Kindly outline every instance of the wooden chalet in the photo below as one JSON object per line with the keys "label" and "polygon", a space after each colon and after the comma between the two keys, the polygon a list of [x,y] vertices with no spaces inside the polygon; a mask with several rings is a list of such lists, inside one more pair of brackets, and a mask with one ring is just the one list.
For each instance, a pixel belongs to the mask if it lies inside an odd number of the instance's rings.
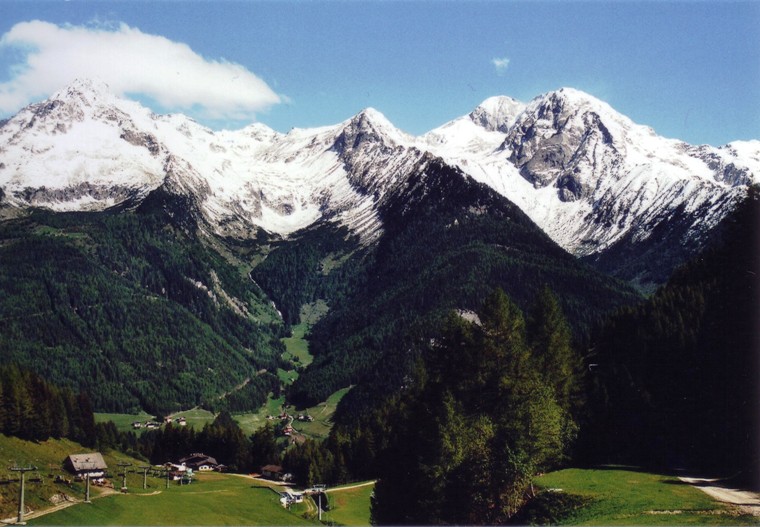
{"label": "wooden chalet", "polygon": [[219,470],[220,466],[216,459],[202,453],[195,453],[179,460],[179,463],[195,471],[206,471]]}
{"label": "wooden chalet", "polygon": [[83,477],[98,478],[104,477],[108,468],[101,453],[97,452],[96,453],[78,454],[68,456],[64,462],[64,467],[77,476]]}

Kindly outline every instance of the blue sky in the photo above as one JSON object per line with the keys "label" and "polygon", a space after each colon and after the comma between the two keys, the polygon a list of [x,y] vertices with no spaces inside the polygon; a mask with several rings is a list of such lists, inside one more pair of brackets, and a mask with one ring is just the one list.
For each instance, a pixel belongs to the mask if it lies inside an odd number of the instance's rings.
{"label": "blue sky", "polygon": [[213,127],[238,128],[256,119],[278,130],[335,124],[370,106],[379,110],[401,129],[417,135],[468,112],[490,95],[508,95],[524,101],[564,85],[581,89],[605,101],[635,121],[653,127],[658,134],[691,142],[719,145],[735,139],[760,139],[760,2],[554,2],[416,1],[272,2],[24,1],[4,0],[0,6],[0,116],[12,115],[26,103],[43,99],[64,84],[66,76],[100,76],[118,92],[130,94],[158,112],[179,111]]}

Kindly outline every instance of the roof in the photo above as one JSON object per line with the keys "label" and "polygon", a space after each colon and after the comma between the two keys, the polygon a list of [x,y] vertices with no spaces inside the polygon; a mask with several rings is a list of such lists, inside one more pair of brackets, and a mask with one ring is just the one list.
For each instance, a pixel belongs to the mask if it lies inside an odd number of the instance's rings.
{"label": "roof", "polygon": [[104,470],[108,468],[101,453],[97,452],[96,453],[78,454],[68,456],[68,460],[72,467],[76,471],[81,471]]}
{"label": "roof", "polygon": [[218,464],[216,459],[210,456],[200,453],[194,453],[186,457],[179,460],[180,463],[191,464],[211,464],[216,465]]}
{"label": "roof", "polygon": [[283,471],[283,467],[278,465],[266,465],[262,467],[262,472],[264,472],[279,473]]}

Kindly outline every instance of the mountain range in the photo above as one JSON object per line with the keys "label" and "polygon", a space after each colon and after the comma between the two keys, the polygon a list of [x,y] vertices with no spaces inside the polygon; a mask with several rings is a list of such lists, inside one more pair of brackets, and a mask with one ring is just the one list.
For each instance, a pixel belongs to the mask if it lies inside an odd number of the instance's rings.
{"label": "mountain range", "polygon": [[512,201],[562,248],[596,267],[647,289],[664,282],[674,268],[705,246],[714,227],[743,200],[760,172],[760,141],[736,141],[721,147],[697,146],[657,136],[652,129],[634,123],[603,102],[578,90],[563,88],[522,103],[508,97],[490,97],[470,113],[416,138],[397,129],[379,112],[370,108],[337,125],[279,133],[258,122],[238,131],[215,132],[182,115],[156,115],[135,102],[115,97],[102,81],[78,80],[43,102],[30,105],[0,124],[0,215],[13,218],[31,206],[60,211],[101,211],[116,206],[135,207],[157,189],[189,200],[197,220],[209,234],[240,239],[254,238],[260,230],[283,238],[323,220],[348,228],[365,246],[378,240],[385,229],[380,211],[413,171],[440,161]]}
{"label": "mountain range", "polygon": [[0,308],[5,331],[0,332],[2,359],[23,365],[63,385],[88,390],[98,411],[164,411],[198,405],[243,410],[259,408],[269,392],[281,389],[276,369],[287,366],[280,338],[301,321],[303,306],[327,305],[326,313],[311,329],[309,337],[314,360],[287,389],[289,401],[314,405],[339,389],[354,385],[335,418],[349,420],[384,392],[403,386],[419,354],[419,343],[434,337],[449,312],[472,313],[495,288],[502,288],[526,313],[544,287],[554,291],[578,342],[587,341],[592,328],[617,308],[639,302],[642,294],[666,282],[675,269],[721,237],[723,226],[752,194],[760,171],[760,141],[734,142],[721,147],[697,146],[659,137],[588,94],[566,87],[523,103],[507,97],[491,97],[468,114],[416,138],[397,129],[379,112],[369,108],[337,125],[279,133],[258,122],[238,131],[213,131],[182,115],[156,115],[136,102],[115,97],[102,82],[80,79],[43,102],[30,105],[0,124]]}

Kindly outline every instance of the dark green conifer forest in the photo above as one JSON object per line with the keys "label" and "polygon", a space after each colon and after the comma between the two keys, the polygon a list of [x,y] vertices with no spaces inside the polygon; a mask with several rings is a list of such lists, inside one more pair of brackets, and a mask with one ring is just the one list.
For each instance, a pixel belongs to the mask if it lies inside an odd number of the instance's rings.
{"label": "dark green conifer forest", "polygon": [[281,323],[276,319],[263,292],[214,251],[157,215],[130,213],[113,214],[36,212],[27,218],[0,223],[0,318],[4,328],[0,334],[0,357],[37,372],[54,383],[89,393],[96,410],[126,412],[141,409],[155,413],[200,405],[225,407],[220,397],[243,383],[249,397],[247,403],[234,402],[235,409],[259,407],[278,380],[272,373],[281,362]]}
{"label": "dark green conifer forest", "polygon": [[749,200],[724,222],[715,245],[675,272],[668,283],[645,302],[621,310],[595,332],[592,342],[593,358],[590,422],[584,427],[588,459],[640,464],[661,468],[695,468],[756,481],[759,473],[760,414],[758,321],[760,317],[758,227],[760,223],[758,196],[755,191]]}
{"label": "dark green conifer forest", "polygon": [[68,438],[90,446],[94,444],[96,433],[92,405],[87,395],[83,393],[77,394],[67,388],[62,388],[50,383],[37,374],[20,368],[14,364],[0,365],[0,433],[35,441],[42,441],[52,438]]}

